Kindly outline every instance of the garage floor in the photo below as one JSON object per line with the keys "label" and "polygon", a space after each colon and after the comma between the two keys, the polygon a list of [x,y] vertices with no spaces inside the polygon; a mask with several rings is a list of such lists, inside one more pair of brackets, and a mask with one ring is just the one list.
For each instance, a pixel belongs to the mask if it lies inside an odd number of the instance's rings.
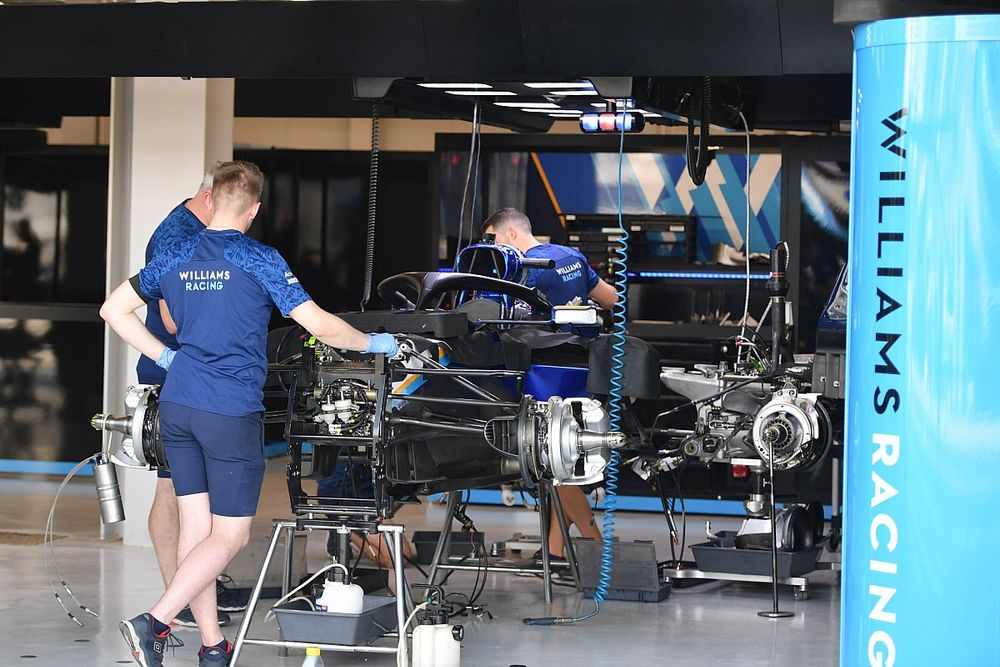
{"label": "garage floor", "polygon": [[[838,661],[839,589],[835,573],[823,571],[810,576],[810,598],[795,603],[788,588],[781,589],[781,607],[797,612],[792,619],[768,620],[757,617],[756,611],[771,607],[770,589],[767,585],[731,583],[677,591],[661,604],[606,602],[599,616],[579,626],[529,627],[521,623],[523,617],[589,612],[593,604],[568,587],[555,587],[552,607],[544,605],[541,580],[505,574],[490,576],[482,600],[493,615],[493,620],[464,619],[463,664],[474,667],[564,665],[758,665],[789,666],[836,665]],[[68,619],[48,591],[39,546],[0,543],[0,667],[65,666],[83,667],[133,663],[117,628],[117,621],[148,609],[163,590],[152,549],[98,541],[99,517],[91,479],[68,485],[56,515],[55,532],[66,537],[55,544],[59,567],[80,601],[101,611],[101,618],[82,617],[88,627],[81,629]],[[53,479],[0,477],[0,531],[40,534],[57,484]],[[276,461],[271,463],[249,553],[232,564],[230,572],[238,582],[254,577],[272,518],[288,516],[282,464]],[[537,533],[537,514],[524,508],[471,507],[469,513],[489,542],[507,540],[513,532]],[[621,539],[654,539],[660,560],[670,557],[662,516],[642,513],[619,513],[618,532]],[[440,505],[405,507],[398,516],[408,531],[439,530],[444,511]],[[248,667],[301,665],[302,653],[280,658],[271,648],[247,647],[239,663]],[[197,631],[181,629],[174,631],[187,645],[166,656],[165,665],[196,665]],[[326,665],[394,665],[395,656],[323,654]],[[313,571],[323,563],[325,535],[314,534],[308,538],[307,559]],[[448,591],[470,591],[476,574],[459,572],[449,580]],[[688,517],[688,543],[702,541],[705,517]],[[250,633],[277,638],[276,626],[263,623],[263,611],[259,611]],[[736,518],[713,518],[713,530],[736,528]],[[420,573],[410,567],[406,572],[411,582],[422,581]],[[237,630],[234,623],[225,633],[232,640]]]}

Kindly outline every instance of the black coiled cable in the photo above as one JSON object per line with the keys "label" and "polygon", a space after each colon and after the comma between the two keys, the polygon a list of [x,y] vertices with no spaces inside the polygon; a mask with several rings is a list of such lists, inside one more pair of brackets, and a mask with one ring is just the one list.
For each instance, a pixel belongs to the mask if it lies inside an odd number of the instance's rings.
{"label": "black coiled cable", "polygon": [[[686,143],[686,158],[688,172],[695,186],[701,185],[704,181],[711,157],[708,147],[710,133],[711,111],[711,80],[708,76],[704,77],[700,96],[693,95],[689,98]],[[700,105],[700,130],[698,148],[694,149],[695,122],[696,109]]]}
{"label": "black coiled cable", "polygon": [[376,211],[378,180],[379,156],[380,118],[380,101],[374,101],[372,107],[371,150],[370,154],[367,220],[367,230],[363,295],[360,305],[361,310],[364,311],[371,297],[373,273],[375,242]]}

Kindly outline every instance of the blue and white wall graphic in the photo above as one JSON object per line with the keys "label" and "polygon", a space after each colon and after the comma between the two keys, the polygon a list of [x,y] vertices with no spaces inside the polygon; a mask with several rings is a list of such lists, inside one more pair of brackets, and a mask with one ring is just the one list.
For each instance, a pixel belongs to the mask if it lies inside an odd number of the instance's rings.
{"label": "blue and white wall graphic", "polygon": [[[622,171],[624,212],[638,214],[692,215],[701,218],[698,233],[698,253],[700,260],[710,257],[712,244],[725,243],[742,250],[744,243],[746,192],[746,156],[741,153],[718,153],[709,167],[703,185],[695,186],[687,173],[685,156],[681,153],[626,153]],[[564,213],[618,213],[618,155],[613,153],[542,153],[538,156],[560,207]],[[750,189],[751,195],[750,252],[766,252],[780,239],[781,158],[779,154],[757,154],[751,153]]]}

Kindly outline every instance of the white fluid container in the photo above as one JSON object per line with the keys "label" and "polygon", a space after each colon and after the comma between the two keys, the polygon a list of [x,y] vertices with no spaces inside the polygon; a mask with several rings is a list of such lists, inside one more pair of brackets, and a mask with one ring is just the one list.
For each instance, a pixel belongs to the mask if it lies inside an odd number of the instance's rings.
{"label": "white fluid container", "polygon": [[460,667],[460,642],[453,636],[453,625],[419,625],[412,632],[412,667]]}
{"label": "white fluid container", "polygon": [[[324,584],[323,593],[316,601],[316,610],[332,613],[351,614],[360,614],[363,610],[364,600],[364,592],[361,586],[352,583],[326,580]],[[346,580],[348,576],[346,567],[340,566],[344,571]]]}

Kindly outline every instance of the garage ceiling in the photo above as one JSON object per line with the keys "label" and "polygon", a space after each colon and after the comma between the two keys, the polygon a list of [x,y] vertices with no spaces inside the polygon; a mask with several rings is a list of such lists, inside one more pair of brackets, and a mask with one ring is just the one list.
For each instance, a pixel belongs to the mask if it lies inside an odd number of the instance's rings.
{"label": "garage ceiling", "polygon": [[[329,0],[320,2],[256,1],[252,2],[134,3],[0,6],[0,122],[44,125],[65,115],[108,115],[109,76],[235,77],[237,116],[312,117],[353,117],[369,115],[370,104],[356,99],[358,89],[388,90],[384,115],[415,118],[470,117],[474,99],[418,86],[423,82],[458,82],[521,86],[526,82],[596,81],[603,76],[640,84],[654,79],[689,88],[706,75],[753,98],[757,127],[830,129],[849,116],[852,45],[850,28],[833,22],[834,14],[847,23],[870,12],[891,12],[895,3],[876,0],[614,0]],[[530,130],[544,130],[552,120],[551,116],[492,105],[483,122]],[[906,7],[957,4],[944,2],[907,3]]]}

